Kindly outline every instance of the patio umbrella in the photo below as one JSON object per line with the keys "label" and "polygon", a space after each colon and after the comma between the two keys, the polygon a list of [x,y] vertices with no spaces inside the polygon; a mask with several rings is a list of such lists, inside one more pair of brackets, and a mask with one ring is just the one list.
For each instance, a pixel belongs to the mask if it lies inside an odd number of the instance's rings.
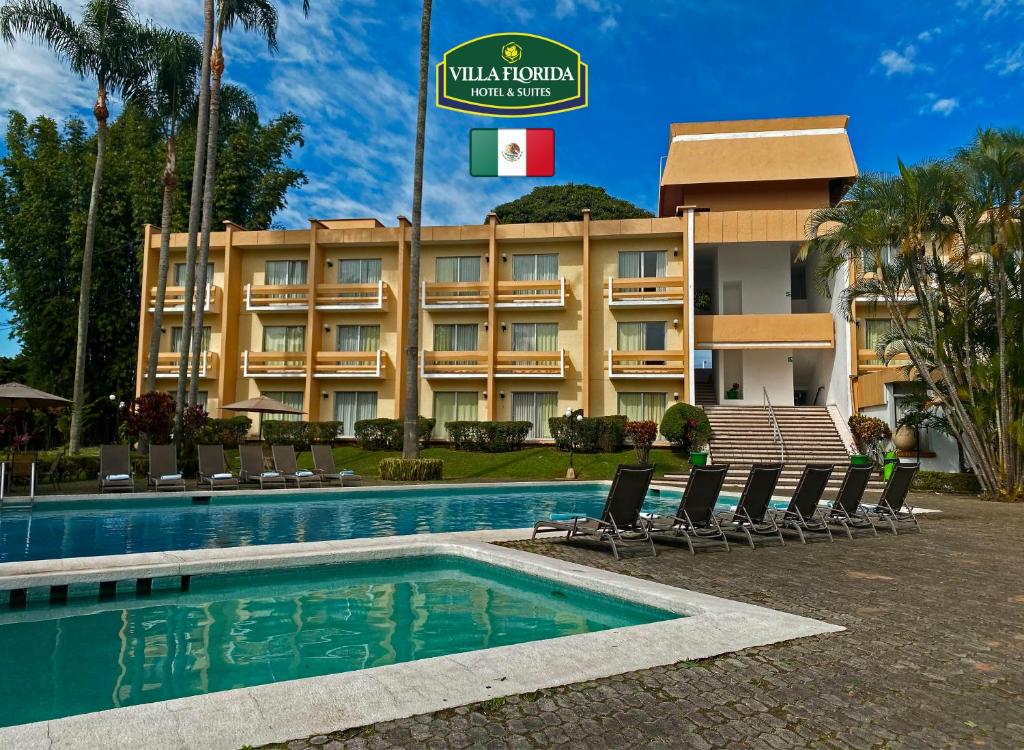
{"label": "patio umbrella", "polygon": [[41,391],[16,382],[10,382],[0,386],[0,406],[15,410],[38,409],[43,409],[61,407],[72,403],[67,399]]}
{"label": "patio umbrella", "polygon": [[289,406],[278,401],[265,396],[259,396],[259,397],[248,399],[223,406],[222,408],[228,410],[246,412],[274,414],[305,414],[302,410]]}

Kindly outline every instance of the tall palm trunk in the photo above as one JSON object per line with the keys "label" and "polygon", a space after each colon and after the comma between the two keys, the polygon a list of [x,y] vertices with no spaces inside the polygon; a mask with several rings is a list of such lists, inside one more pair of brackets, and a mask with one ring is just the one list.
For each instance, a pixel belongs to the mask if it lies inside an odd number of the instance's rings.
{"label": "tall palm trunk", "polygon": [[[221,33],[218,29],[216,42],[213,47],[210,64],[212,79],[210,84],[207,147],[202,213],[200,251],[197,286],[205,294],[207,279],[207,272],[214,205],[216,175],[217,153],[219,141],[219,122],[222,76],[224,68],[224,62]],[[192,367],[189,386],[189,403],[198,402],[198,389],[199,369],[202,353],[203,329],[205,306],[200,304],[196,317],[196,321],[192,337]]]}
{"label": "tall palm trunk", "polygon": [[[203,55],[201,67],[195,149],[193,169],[186,258],[184,300],[181,345],[176,395],[176,414],[174,436],[176,444],[181,442],[186,393],[186,383],[192,328],[192,305],[195,289],[196,240],[200,222],[203,183],[199,176],[204,174],[208,128],[208,108],[210,92],[210,56],[212,52],[214,27],[214,0],[204,0],[204,22]],[[201,305],[206,301],[204,288]]]}
{"label": "tall palm trunk", "polygon": [[405,354],[406,362],[406,380],[404,414],[403,457],[416,459],[419,455],[419,377],[418,368],[420,301],[420,267],[423,175],[426,107],[429,60],[429,46],[432,0],[423,0],[421,24],[419,84],[415,147],[409,289],[411,293],[407,326],[408,342]]}
{"label": "tall palm trunk", "polygon": [[[154,307],[153,328],[151,337],[146,377],[146,390],[153,391],[156,387],[156,373],[159,354],[169,268],[169,245],[174,194],[177,182],[176,163],[176,135],[173,125],[168,137],[163,178],[163,196],[161,222],[161,234],[156,297]],[[177,117],[173,114],[172,121]]]}
{"label": "tall palm trunk", "polygon": [[96,103],[93,110],[97,125],[96,159],[93,176],[83,252],[80,285],[75,368],[72,411],[69,440],[71,454],[80,453],[89,320],[92,268],[98,210],[105,159],[108,111],[105,85],[101,80],[98,86]]}

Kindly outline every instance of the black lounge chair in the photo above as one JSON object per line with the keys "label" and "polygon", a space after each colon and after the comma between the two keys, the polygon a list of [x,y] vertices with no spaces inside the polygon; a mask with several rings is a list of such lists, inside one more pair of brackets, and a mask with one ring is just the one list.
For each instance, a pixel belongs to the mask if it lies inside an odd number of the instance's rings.
{"label": "black lounge chair", "polygon": [[315,473],[321,477],[324,483],[337,482],[339,486],[357,486],[362,484],[362,477],[351,471],[339,471],[336,466],[331,446],[326,444],[312,444],[310,447]]}
{"label": "black lounge chair", "polygon": [[832,505],[823,515],[827,524],[840,526],[846,531],[848,538],[853,539],[855,531],[868,531],[877,536],[874,524],[869,517],[866,509],[861,503],[873,470],[870,466],[852,466],[848,467],[836,498]]}
{"label": "black lounge chair", "polygon": [[717,513],[717,519],[727,533],[744,534],[751,548],[755,547],[754,538],[775,538],[784,546],[785,541],[773,515],[769,512],[771,499],[783,467],[779,464],[761,464],[755,463],[752,467],[747,481],[735,510]]}
{"label": "black lounge chair", "polygon": [[241,467],[240,476],[241,481],[245,483],[259,483],[261,489],[274,488],[284,488],[288,485],[285,478],[279,471],[267,471],[262,444],[244,444],[239,446],[240,463]]}
{"label": "black lounge chair", "polygon": [[238,489],[239,485],[238,478],[228,469],[223,445],[198,445],[198,459],[199,465],[197,477],[197,488],[209,488],[211,491],[221,489],[221,490]]}
{"label": "black lounge chair", "polygon": [[619,465],[613,480],[600,518],[574,517],[558,520],[539,521],[534,525],[533,539],[540,533],[565,533],[568,540],[578,538],[610,543],[615,558],[620,559],[618,548],[634,542],[648,545],[652,555],[657,555],[645,521],[639,515],[654,473],[654,467]]}
{"label": "black lounge chair", "polygon": [[294,447],[290,445],[273,445],[272,452],[275,469],[285,478],[286,482],[290,480],[294,482],[297,488],[305,486],[323,487],[323,480],[320,475],[312,471],[298,469],[296,455]]}
{"label": "black lounge chair", "polygon": [[730,550],[728,540],[714,513],[716,503],[729,468],[729,465],[713,465],[704,467],[693,467],[678,509],[673,516],[665,516],[653,515],[645,517],[649,531],[656,539],[660,537],[673,538],[684,537],[691,553],[695,555],[694,540],[706,540],[725,545],[726,552]]}
{"label": "black lounge chair", "polygon": [[130,492],[134,491],[134,482],[131,464],[129,447],[125,445],[102,445],[100,451],[99,491],[104,492],[113,491]]}
{"label": "black lounge chair", "polygon": [[880,522],[888,524],[894,535],[898,535],[900,528],[905,528],[920,532],[920,527],[913,511],[913,507],[906,502],[907,496],[919,467],[911,464],[897,464],[883,492],[878,504],[873,508],[867,508],[867,516],[874,522]]}
{"label": "black lounge chair", "polygon": [[182,474],[178,471],[176,449],[174,445],[163,445],[151,444],[149,452],[149,468],[147,486],[152,487],[159,491],[183,491],[187,488]]}
{"label": "black lounge chair", "polygon": [[807,543],[805,532],[826,534],[829,541],[833,541],[829,526],[822,512],[819,511],[818,504],[823,494],[833,470],[833,465],[806,465],[794,493],[787,508],[783,511],[771,511],[782,530],[790,529],[796,531],[802,543]]}

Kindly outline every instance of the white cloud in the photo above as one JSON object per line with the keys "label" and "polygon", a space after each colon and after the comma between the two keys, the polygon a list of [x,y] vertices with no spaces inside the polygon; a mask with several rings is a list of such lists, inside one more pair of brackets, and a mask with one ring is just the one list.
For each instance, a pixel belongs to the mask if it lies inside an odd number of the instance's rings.
{"label": "white cloud", "polygon": [[924,30],[917,35],[917,39],[923,43],[927,43],[939,36],[942,32],[942,28],[937,26],[930,29]]}
{"label": "white cloud", "polygon": [[939,98],[934,101],[930,109],[931,112],[945,116],[949,116],[959,105],[959,101],[955,98]]}
{"label": "white cloud", "polygon": [[1008,52],[999,55],[988,64],[987,69],[996,71],[1001,76],[1013,74],[1024,69],[1024,43],[1020,43],[1016,48]]}
{"label": "white cloud", "polygon": [[913,61],[916,54],[916,49],[913,45],[909,45],[904,48],[902,52],[891,49],[884,50],[879,57],[878,62],[885,68],[887,78],[897,74],[911,75],[920,67]]}

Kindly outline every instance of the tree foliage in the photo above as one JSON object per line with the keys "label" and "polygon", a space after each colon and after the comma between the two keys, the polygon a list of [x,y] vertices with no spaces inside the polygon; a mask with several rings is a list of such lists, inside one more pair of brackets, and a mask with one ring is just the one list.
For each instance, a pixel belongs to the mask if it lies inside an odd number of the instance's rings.
{"label": "tree foliage", "polygon": [[609,219],[648,218],[654,216],[651,212],[625,200],[610,196],[604,188],[585,184],[566,183],[562,185],[542,186],[519,198],[495,207],[494,211],[502,223],[520,223],[578,221],[582,219],[583,210],[589,208],[591,212],[591,218],[596,220]]}

